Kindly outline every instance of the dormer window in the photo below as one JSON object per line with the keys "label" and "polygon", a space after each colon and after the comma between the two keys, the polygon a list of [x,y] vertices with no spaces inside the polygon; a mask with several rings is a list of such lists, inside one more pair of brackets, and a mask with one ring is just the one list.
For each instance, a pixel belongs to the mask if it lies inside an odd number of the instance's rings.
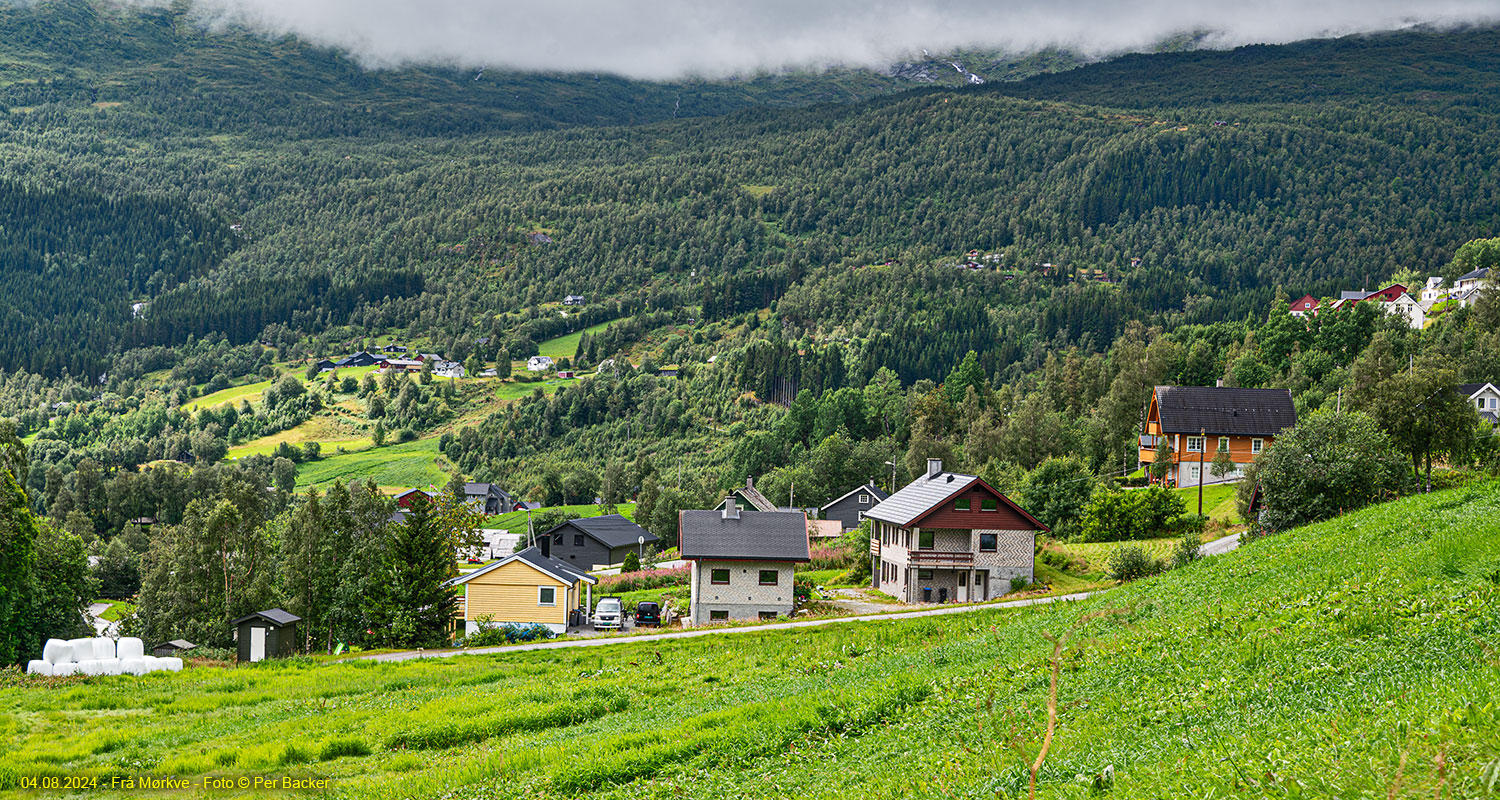
{"label": "dormer window", "polygon": [[858,504],[868,504],[870,501],[870,496],[867,494],[860,494],[858,497]]}

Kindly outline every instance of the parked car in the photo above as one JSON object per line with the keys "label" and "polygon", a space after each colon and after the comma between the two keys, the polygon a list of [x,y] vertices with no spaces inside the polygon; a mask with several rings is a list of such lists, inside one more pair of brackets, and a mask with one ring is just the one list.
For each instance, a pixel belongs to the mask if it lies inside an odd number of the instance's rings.
{"label": "parked car", "polygon": [[659,603],[652,601],[643,601],[638,603],[635,613],[635,619],[637,627],[659,627],[661,623],[661,609]]}
{"label": "parked car", "polygon": [[622,629],[624,617],[622,601],[620,597],[606,597],[600,599],[596,605],[593,618],[593,626],[595,630]]}

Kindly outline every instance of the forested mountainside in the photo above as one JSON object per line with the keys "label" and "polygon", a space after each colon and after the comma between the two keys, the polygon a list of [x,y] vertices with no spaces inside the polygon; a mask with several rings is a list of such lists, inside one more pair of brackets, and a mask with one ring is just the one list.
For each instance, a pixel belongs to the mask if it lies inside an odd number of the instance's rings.
{"label": "forested mountainside", "polygon": [[[1442,355],[1453,379],[1490,380],[1498,368],[1482,309],[1460,309],[1422,335],[1364,313],[1289,332],[1273,302],[1472,268],[1460,247],[1500,230],[1500,186],[1491,151],[1500,131],[1489,90],[1500,54],[1496,30],[1420,31],[1285,46],[1130,57],[1002,87],[930,88],[891,94],[884,78],[838,102],[798,107],[861,75],[795,76],[702,87],[718,100],[686,119],[636,112],[632,92],[662,99],[677,89],[568,76],[483,77],[432,70],[364,72],[338,55],[295,42],[199,31],[172,11],[69,2],[0,9],[6,57],[0,94],[0,191],[16,212],[3,240],[17,263],[45,266],[48,292],[26,270],[6,269],[0,410],[35,437],[28,486],[41,507],[79,508],[74,473],[128,472],[153,459],[214,461],[233,451],[303,457],[291,443],[380,448],[388,433],[423,467],[400,477],[466,473],[554,499],[589,496],[609,471],[632,493],[665,467],[688,465],[684,494],[779,470],[768,487],[847,484],[909,459],[945,453],[967,469],[1030,469],[1052,456],[1076,455],[1096,473],[1120,472],[1152,381],[1292,386],[1302,408],[1318,408],[1353,380],[1350,366],[1368,355],[1375,383],[1398,358]],[[409,381],[297,378],[309,361],[395,341],[501,373],[494,383],[442,387]],[[535,385],[503,375],[543,345],[573,365],[609,368],[587,382]],[[523,120],[502,96],[510,79],[553,95]],[[68,18],[76,49],[42,52],[41,19]],[[300,467],[303,484],[355,473]],[[110,515],[101,501],[87,507],[101,530]],[[676,380],[650,374],[666,363],[680,366]],[[567,294],[586,295],[582,310],[559,305]]]}

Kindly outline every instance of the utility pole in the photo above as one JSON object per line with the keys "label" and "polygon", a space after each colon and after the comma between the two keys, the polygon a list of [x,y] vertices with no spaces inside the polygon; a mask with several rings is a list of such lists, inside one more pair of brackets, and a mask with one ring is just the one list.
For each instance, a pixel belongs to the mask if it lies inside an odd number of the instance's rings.
{"label": "utility pole", "polygon": [[1198,516],[1202,518],[1203,512],[1203,492],[1204,476],[1203,471],[1204,457],[1207,442],[1206,437],[1206,428],[1200,428],[1200,456],[1198,480]]}

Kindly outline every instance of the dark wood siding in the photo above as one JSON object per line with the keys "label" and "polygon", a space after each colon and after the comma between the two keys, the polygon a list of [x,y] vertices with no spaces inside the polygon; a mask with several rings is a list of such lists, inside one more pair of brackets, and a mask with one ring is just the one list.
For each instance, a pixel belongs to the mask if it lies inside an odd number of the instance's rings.
{"label": "dark wood siding", "polygon": [[[952,498],[913,522],[912,527],[931,528],[1021,530],[1037,530],[1037,526],[1020,514],[1016,513],[1000,495],[990,492],[985,487],[977,485]],[[997,508],[993,511],[982,511],[982,501],[987,499],[995,500]],[[959,499],[969,499],[972,508],[968,511],[958,511],[957,507]]]}

